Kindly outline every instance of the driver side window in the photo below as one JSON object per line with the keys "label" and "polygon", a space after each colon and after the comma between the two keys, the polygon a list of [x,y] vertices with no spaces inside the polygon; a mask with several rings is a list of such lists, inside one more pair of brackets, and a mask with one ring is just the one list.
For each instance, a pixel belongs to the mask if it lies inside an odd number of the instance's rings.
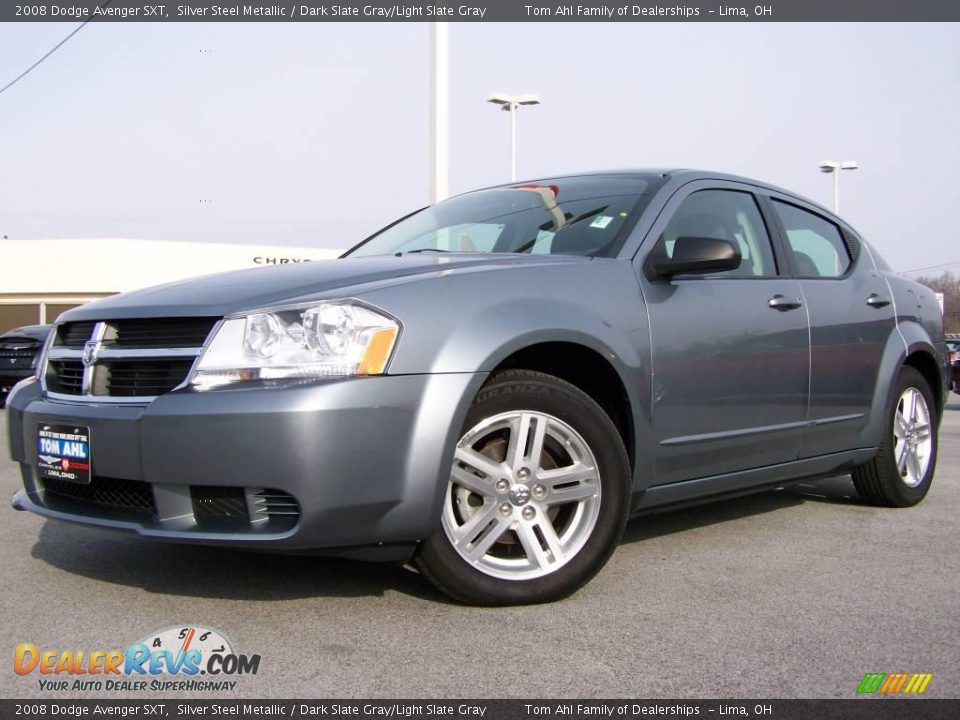
{"label": "driver side window", "polygon": [[693,193],[682,202],[664,230],[659,241],[665,253],[671,257],[676,239],[680,237],[698,237],[728,240],[737,245],[741,252],[742,260],[739,268],[714,275],[714,277],[756,277],[775,276],[777,272],[769,236],[753,195],[746,192],[726,190],[701,190]]}

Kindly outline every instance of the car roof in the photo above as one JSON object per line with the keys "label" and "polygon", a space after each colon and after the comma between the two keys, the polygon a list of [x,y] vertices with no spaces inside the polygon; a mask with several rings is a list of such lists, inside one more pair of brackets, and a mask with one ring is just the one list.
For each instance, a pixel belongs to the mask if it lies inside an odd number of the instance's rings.
{"label": "car roof", "polygon": [[553,179],[606,176],[649,178],[656,177],[665,181],[676,180],[682,182],[690,182],[696,180],[720,180],[747,184],[799,200],[848,225],[831,210],[817,202],[795,192],[770,183],[729,173],[687,168],[624,168],[578,172],[559,173],[547,176],[500,184],[480,189],[490,189],[513,186]]}

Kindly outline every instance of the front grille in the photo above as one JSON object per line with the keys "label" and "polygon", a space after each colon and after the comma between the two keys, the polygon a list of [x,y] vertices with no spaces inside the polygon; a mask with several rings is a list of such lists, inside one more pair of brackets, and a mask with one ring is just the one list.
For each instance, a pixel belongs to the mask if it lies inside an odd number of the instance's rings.
{"label": "front grille", "polygon": [[28,370],[32,367],[33,359],[37,352],[37,348],[24,349],[25,343],[17,343],[15,347],[0,345],[0,372],[7,370]]}
{"label": "front grille", "polygon": [[163,348],[186,348],[202,346],[217,320],[216,318],[160,318],[154,319],[120,320],[107,322],[108,327],[104,339],[104,347],[148,349]]}
{"label": "front grille", "polygon": [[194,515],[199,526],[208,530],[229,530],[259,528],[274,531],[289,529],[298,523],[300,515],[299,503],[288,493],[279,490],[225,486],[191,486],[191,496]]}
{"label": "front grille", "polygon": [[122,360],[110,361],[99,364],[94,373],[94,394],[100,394],[96,391],[101,387],[101,376],[105,395],[119,397],[155,396],[163,394],[175,388],[185,380],[194,362],[193,358],[179,359]]}
{"label": "front grille", "polygon": [[[153,318],[74,322],[60,325],[51,350],[45,378],[47,389],[61,394],[100,397],[133,398],[152,398],[169,392],[184,382],[199,352],[216,323],[216,318],[189,318]],[[88,388],[84,386],[84,352],[89,341],[97,341],[91,349],[96,351]]]}
{"label": "front grille", "polygon": [[[178,487],[174,494],[189,492],[195,526],[190,528],[193,532],[260,533],[286,532],[294,528],[300,520],[300,505],[293,496],[281,490],[227,486],[208,486],[192,485]],[[36,481],[43,494],[42,503],[49,508],[71,514],[117,520],[128,520],[154,527],[164,527],[163,507],[156,505],[153,486],[147,482],[104,477],[95,474],[88,485],[59,480],[36,477]],[[178,530],[185,530],[183,513],[178,513],[176,519]]]}
{"label": "front grille", "polygon": [[300,511],[299,505],[295,498],[288,493],[278,490],[271,490],[267,489],[254,493],[256,507],[270,518],[299,517]]}
{"label": "front grille", "polygon": [[59,327],[55,345],[66,347],[77,347],[82,348],[87,340],[91,339],[96,322],[91,321],[65,323]]}
{"label": "front grille", "polygon": [[220,486],[191,486],[191,495],[195,517],[200,522],[205,518],[232,519],[241,519],[244,523],[248,522],[248,515],[245,491],[242,487]]}
{"label": "front grille", "polygon": [[64,361],[50,361],[46,380],[48,389],[55,392],[72,395],[80,395],[82,391],[82,386],[84,370],[82,362],[78,361],[68,360]]}
{"label": "front grille", "polygon": [[89,484],[82,484],[53,479],[45,479],[40,481],[44,491],[45,504],[52,508],[66,511],[94,513],[104,510],[123,511],[151,515],[154,511],[154,500],[151,485],[145,482],[94,476]]}

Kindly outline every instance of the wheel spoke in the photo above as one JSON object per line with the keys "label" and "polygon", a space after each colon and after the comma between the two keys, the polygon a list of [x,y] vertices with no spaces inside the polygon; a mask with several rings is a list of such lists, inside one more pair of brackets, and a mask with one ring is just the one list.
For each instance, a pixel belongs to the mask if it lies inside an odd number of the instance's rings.
{"label": "wheel spoke", "polygon": [[529,431],[530,415],[525,413],[510,421],[510,431],[505,459],[506,465],[513,470],[517,469],[522,461],[523,454],[525,450],[527,435]]}
{"label": "wheel spoke", "polygon": [[559,537],[551,521],[546,516],[542,520],[536,523],[536,527],[538,527],[551,553],[554,562],[561,560],[564,556],[564,551]]}
{"label": "wheel spoke", "polygon": [[904,404],[909,406],[905,409],[905,414],[909,422],[916,422],[917,404],[917,397],[918,393],[914,388],[910,388],[908,392],[908,402]]}
{"label": "wheel spoke", "polygon": [[482,478],[475,475],[468,469],[455,464],[451,470],[451,479],[457,485],[465,489],[484,497],[491,497],[495,495],[494,484],[495,480],[491,478]]}
{"label": "wheel spoke", "polygon": [[914,425],[914,431],[918,440],[923,441],[931,436],[931,432],[930,423],[922,422]]}
{"label": "wheel spoke", "polygon": [[[534,530],[534,525],[523,523],[517,529],[517,534],[529,560],[537,569],[544,570],[561,558],[544,550]],[[552,532],[555,538],[556,532]]]}
{"label": "wheel spoke", "polygon": [[503,476],[504,472],[502,465],[468,447],[458,447],[455,452],[455,459],[470,467],[479,471],[485,475],[493,481]]}
{"label": "wheel spoke", "polygon": [[467,557],[474,561],[478,560],[484,556],[487,552],[501,537],[509,528],[509,523],[499,517],[497,517],[482,536],[478,538],[474,544],[465,549]]}
{"label": "wheel spoke", "polygon": [[900,411],[898,411],[895,416],[894,427],[894,435],[899,439],[904,439],[908,433],[908,422]]}
{"label": "wheel spoke", "polygon": [[[546,433],[546,423],[543,417],[529,413],[522,413],[518,419],[511,423],[511,431],[506,456],[506,462],[511,469],[515,470],[525,465],[530,466],[535,470],[539,468],[541,459],[544,438]],[[530,445],[529,452],[526,446]]]}
{"label": "wheel spoke", "polygon": [[906,462],[909,474],[914,483],[920,480],[922,474],[921,469],[921,463],[915,448],[908,450],[907,455]]}
{"label": "wheel spoke", "polygon": [[536,417],[536,424],[527,459],[530,468],[534,471],[541,469],[544,442],[547,428],[547,422],[545,418],[541,417]]}
{"label": "wheel spoke", "polygon": [[906,457],[908,452],[909,446],[906,440],[897,443],[895,450],[895,457],[898,471],[902,477],[906,473]]}
{"label": "wheel spoke", "polygon": [[553,505],[586,500],[597,495],[598,490],[596,469],[582,464],[542,472],[538,476],[538,481],[545,485],[548,491],[544,502],[548,505]]}
{"label": "wheel spoke", "polygon": [[466,552],[471,541],[488,525],[498,517],[498,503],[492,502],[478,508],[463,524],[452,529],[455,544],[462,552]]}

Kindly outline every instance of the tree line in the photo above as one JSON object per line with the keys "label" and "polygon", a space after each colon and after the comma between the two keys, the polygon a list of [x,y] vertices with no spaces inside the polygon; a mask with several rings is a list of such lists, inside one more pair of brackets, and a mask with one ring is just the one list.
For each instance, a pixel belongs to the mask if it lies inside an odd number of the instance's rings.
{"label": "tree line", "polygon": [[945,331],[949,334],[960,334],[960,276],[956,276],[948,271],[944,271],[940,276],[920,276],[915,279],[936,292],[944,293],[944,321]]}

